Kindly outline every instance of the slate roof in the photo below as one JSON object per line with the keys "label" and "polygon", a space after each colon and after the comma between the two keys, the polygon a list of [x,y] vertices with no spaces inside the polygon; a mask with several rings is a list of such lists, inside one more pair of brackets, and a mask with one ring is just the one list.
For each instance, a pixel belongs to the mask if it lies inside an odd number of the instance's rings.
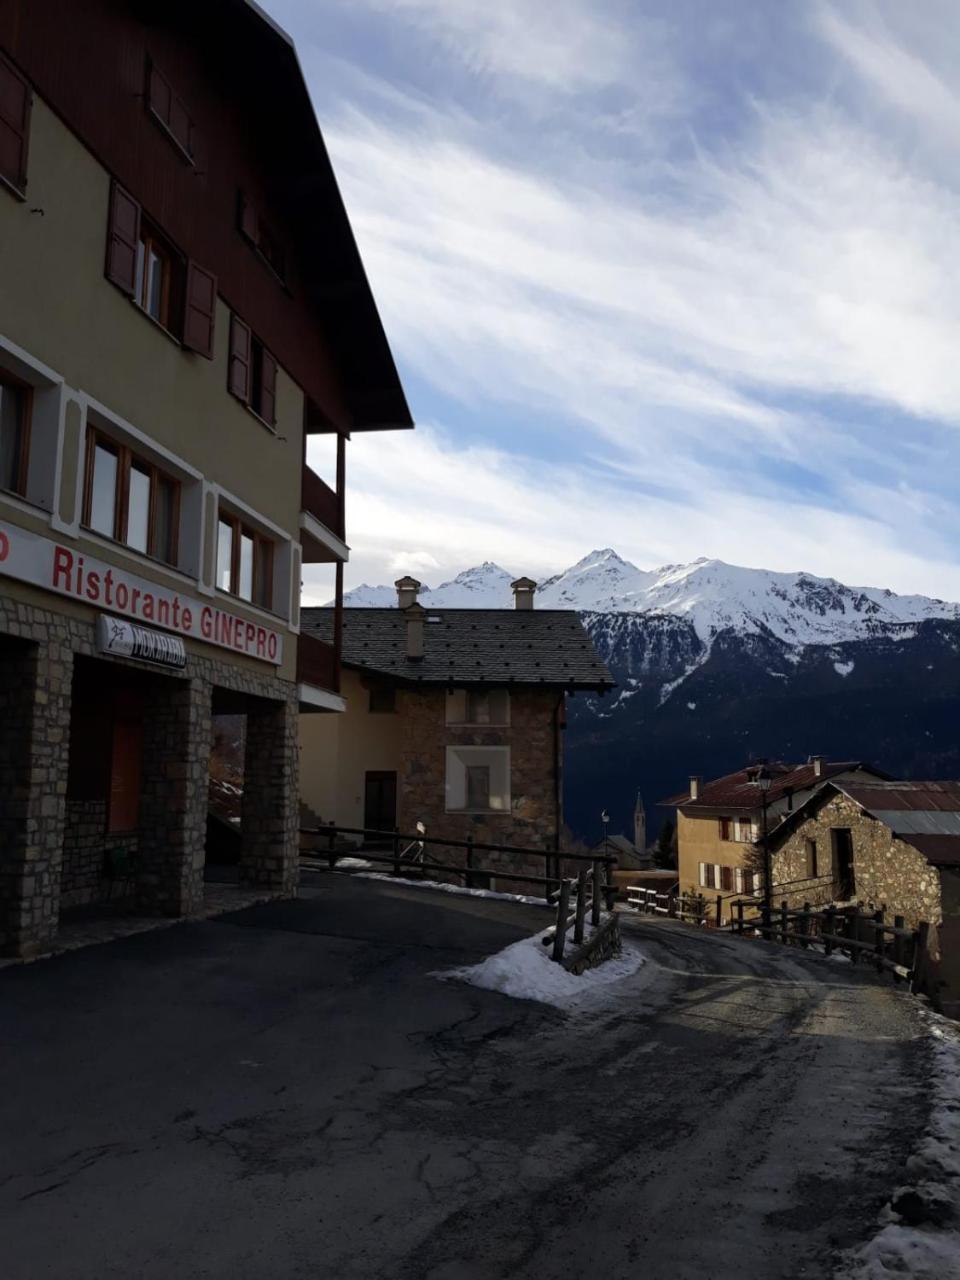
{"label": "slate roof", "polygon": [[[377,672],[413,684],[452,685],[551,685],[574,689],[606,691],[615,684],[574,610],[424,609],[424,658],[415,661],[406,656],[407,618],[397,607],[343,609],[343,663],[349,667]],[[334,612],[327,608],[306,608],[301,611],[301,630],[328,643],[333,642]]]}
{"label": "slate roof", "polygon": [[817,792],[776,827],[770,838],[774,848],[834,794],[844,793],[860,805],[869,816],[883,823],[900,839],[917,849],[932,865],[960,865],[960,781],[944,781],[858,780],[850,782],[836,782]]}
{"label": "slate roof", "polygon": [[[757,766],[751,765],[728,775],[701,784],[698,800],[692,800],[687,792],[679,793],[660,802],[662,806],[682,808],[685,813],[707,812],[712,813],[718,809],[745,812],[755,812],[761,809],[760,791],[750,780],[750,771]],[[888,776],[867,763],[856,761],[823,762],[819,776],[815,773],[814,763],[794,764],[779,762],[765,762],[765,767],[773,778],[767,794],[768,805],[789,794],[813,788],[842,773],[858,769],[871,773],[879,779],[886,780]]]}

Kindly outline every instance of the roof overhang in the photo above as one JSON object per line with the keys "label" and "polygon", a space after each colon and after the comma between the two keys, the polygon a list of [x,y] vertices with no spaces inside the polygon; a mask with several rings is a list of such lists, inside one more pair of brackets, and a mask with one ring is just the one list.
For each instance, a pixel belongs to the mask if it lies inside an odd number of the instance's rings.
{"label": "roof overhang", "polygon": [[320,712],[328,712],[341,713],[346,711],[347,705],[346,699],[341,695],[300,682],[298,686],[298,695],[299,705],[301,713]]}
{"label": "roof overhang", "polygon": [[303,550],[303,560],[305,564],[347,562],[349,558],[350,547],[309,512],[301,512],[299,525]]}

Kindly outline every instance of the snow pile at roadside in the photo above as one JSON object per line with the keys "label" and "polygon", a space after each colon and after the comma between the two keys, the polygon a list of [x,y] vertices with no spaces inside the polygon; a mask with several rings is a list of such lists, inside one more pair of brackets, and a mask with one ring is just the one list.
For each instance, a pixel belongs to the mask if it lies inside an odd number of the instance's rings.
{"label": "snow pile at roadside", "polygon": [[[381,880],[389,883],[438,891],[456,895],[510,901],[528,905],[548,906],[543,897],[533,897],[463,886],[449,883],[399,877],[387,873],[370,871],[357,873],[359,877]],[[342,865],[345,860],[341,860],[338,866]]]}
{"label": "snow pile at roadside", "polygon": [[877,1235],[848,1259],[847,1269],[840,1272],[845,1280],[890,1280],[894,1277],[910,1277],[914,1280],[960,1280],[960,1026],[922,1009],[921,1015],[929,1025],[933,1056],[932,1107],[928,1130],[904,1167],[909,1181],[895,1192],[881,1219],[883,1226]]}
{"label": "snow pile at roadside", "polygon": [[512,997],[549,1003],[561,1008],[569,1008],[635,973],[644,965],[646,958],[640,950],[628,942],[623,943],[622,954],[586,971],[581,975],[574,975],[550,958],[550,947],[543,945],[543,933],[510,945],[476,965],[445,971],[436,975],[445,979],[455,978],[485,989],[497,991]]}

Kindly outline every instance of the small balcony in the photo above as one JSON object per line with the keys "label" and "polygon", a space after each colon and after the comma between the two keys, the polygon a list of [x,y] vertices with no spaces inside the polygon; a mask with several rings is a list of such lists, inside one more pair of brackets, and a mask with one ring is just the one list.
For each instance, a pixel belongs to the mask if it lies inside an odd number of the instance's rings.
{"label": "small balcony", "polygon": [[302,475],[301,500],[301,539],[304,563],[328,563],[347,560],[349,552],[344,541],[345,530],[342,494],[333,491],[309,466],[304,465]]}
{"label": "small balcony", "polygon": [[318,710],[343,710],[343,700],[340,696],[340,666],[335,646],[302,631],[298,638],[297,679],[300,690],[301,711]]}

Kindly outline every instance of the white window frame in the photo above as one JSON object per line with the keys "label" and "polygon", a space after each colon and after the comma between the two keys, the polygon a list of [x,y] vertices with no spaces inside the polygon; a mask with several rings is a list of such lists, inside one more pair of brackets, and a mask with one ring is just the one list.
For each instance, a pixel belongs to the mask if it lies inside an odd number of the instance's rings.
{"label": "white window frame", "polygon": [[[511,757],[509,745],[497,746],[447,745],[445,752],[445,813],[480,813],[492,815],[509,815],[512,810],[511,777]],[[487,763],[491,765],[491,800],[496,795],[502,803],[485,809],[472,809],[466,806],[466,768],[471,765]],[[497,791],[493,772],[494,762],[499,762],[505,785]],[[455,770],[462,771],[462,782],[456,776]],[[461,795],[463,799],[462,804],[456,802]]]}

